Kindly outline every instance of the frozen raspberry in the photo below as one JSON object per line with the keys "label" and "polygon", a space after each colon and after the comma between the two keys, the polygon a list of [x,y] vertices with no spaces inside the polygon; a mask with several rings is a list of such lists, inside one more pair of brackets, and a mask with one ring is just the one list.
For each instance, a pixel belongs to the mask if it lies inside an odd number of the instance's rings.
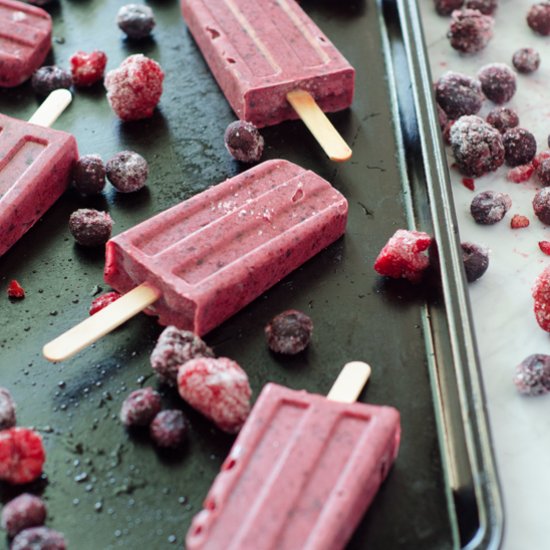
{"label": "frozen raspberry", "polygon": [[246,163],[251,163],[258,162],[262,156],[264,145],[264,140],[258,130],[252,123],[238,120],[229,124],[225,131],[224,138],[225,146],[229,153],[237,160]]}
{"label": "frozen raspberry", "polygon": [[446,16],[451,14],[454,10],[459,9],[463,6],[464,0],[434,0],[435,8],[438,14]]}
{"label": "frozen raspberry", "polygon": [[45,453],[40,435],[31,429],[14,427],[6,430],[0,431],[0,479],[13,484],[24,484],[35,480],[41,475],[44,462],[45,462]]}
{"label": "frozen raspberry", "polygon": [[16,299],[23,299],[25,296],[25,292],[23,288],[17,280],[11,280],[8,286],[7,293],[9,298]]}
{"label": "frozen raspberry", "polygon": [[480,278],[487,270],[489,265],[489,251],[485,248],[470,242],[463,242],[461,244],[463,260],[466,276],[468,282],[473,282]]}
{"label": "frozen raspberry", "polygon": [[150,435],[157,446],[165,448],[176,448],[182,445],[186,438],[188,430],[188,423],[181,410],[165,410],[158,413],[150,424]]}
{"label": "frozen raspberry", "polygon": [[8,429],[16,425],[16,409],[15,404],[12,397],[10,393],[6,388],[0,387],[0,430]]}
{"label": "frozen raspberry", "polygon": [[527,217],[522,215],[517,214],[512,217],[511,222],[511,228],[514,229],[519,229],[527,227],[530,225],[530,221]]}
{"label": "frozen raspberry", "polygon": [[107,98],[115,114],[124,121],[136,120],[151,117],[155,108],[160,100],[164,75],[159,63],[140,54],[135,54],[125,59],[119,68],[109,71],[105,78],[105,86],[107,90]]}
{"label": "frozen raspberry", "polygon": [[535,4],[531,7],[527,15],[527,22],[530,28],[537,33],[545,36],[550,35],[550,2],[546,1]]}
{"label": "frozen raspberry", "polygon": [[521,394],[531,396],[542,395],[550,392],[550,356],[542,354],[534,354],[525,358],[516,368],[516,373],[514,379],[514,383],[517,389]]}
{"label": "frozen raspberry", "polygon": [[491,225],[501,221],[512,204],[510,196],[506,194],[492,191],[485,191],[476,195],[473,199],[470,206],[470,211],[474,219],[478,224]]}
{"label": "frozen raspberry", "polygon": [[92,301],[89,311],[89,314],[92,315],[103,309],[121,297],[121,294],[115,291],[111,291],[99,296]]}
{"label": "frozen raspberry", "polygon": [[504,63],[492,63],[481,68],[477,75],[478,78],[481,83],[481,88],[485,96],[490,100],[497,104],[507,103],[512,98],[516,91],[516,77],[514,72]]}
{"label": "frozen raspberry", "polygon": [[546,158],[537,162],[535,171],[538,178],[541,183],[546,186],[550,185],[550,158]]}
{"label": "frozen raspberry", "polygon": [[534,135],[524,128],[512,128],[503,135],[503,142],[505,150],[505,161],[509,166],[514,167],[530,163],[533,159],[536,153],[537,144]]}
{"label": "frozen raspberry", "polygon": [[541,222],[547,225],[550,225],[550,187],[546,187],[539,190],[536,193],[532,203],[533,205],[534,212]]}
{"label": "frozen raspberry", "polygon": [[73,180],[73,184],[78,191],[83,194],[88,195],[96,194],[101,192],[105,186],[105,177],[106,173],[104,164],[100,156],[96,154],[88,154],[80,157],[73,166],[73,171],[72,176]]}
{"label": "frozen raspberry", "polygon": [[550,242],[548,241],[539,241],[538,245],[540,249],[544,254],[549,255],[550,255]]}
{"label": "frozen raspberry", "polygon": [[294,355],[302,351],[309,345],[313,329],[313,323],[310,317],[303,313],[297,310],[287,310],[277,315],[269,322],[265,328],[265,333],[268,345],[271,350],[277,353]]}
{"label": "frozen raspberry", "polygon": [[126,427],[137,426],[146,426],[150,424],[154,417],[158,414],[161,409],[161,397],[159,393],[155,391],[150,387],[146,387],[132,392],[123,402],[120,413],[120,419]]}
{"label": "frozen raspberry", "polygon": [[67,547],[66,542],[62,534],[56,531],[46,527],[33,527],[22,531],[16,536],[12,543],[10,550],[66,550]]}
{"label": "frozen raspberry", "polygon": [[104,245],[111,236],[113,222],[109,214],[92,209],[79,209],[72,213],[69,219],[69,229],[78,244],[89,247]]}
{"label": "frozen raspberry", "polygon": [[491,110],[488,114],[486,120],[489,124],[497,129],[503,135],[507,130],[518,126],[519,122],[519,117],[515,111],[507,107],[500,107],[500,106]]}
{"label": "frozen raspberry", "polygon": [[512,62],[517,71],[524,74],[532,73],[538,69],[540,65],[540,54],[532,48],[528,47],[524,47],[517,50],[513,55]]}
{"label": "frozen raspberry", "polygon": [[531,164],[521,165],[516,167],[509,170],[507,174],[507,179],[515,183],[521,183],[529,180],[534,172],[534,166],[530,163]]}
{"label": "frozen raspberry", "polygon": [[86,53],[82,51],[78,51],[70,57],[71,72],[74,85],[80,87],[88,87],[103,79],[105,69],[107,61],[107,55],[102,51],[96,50],[90,53]]}
{"label": "frozen raspberry", "polygon": [[138,4],[128,4],[121,7],[118,12],[116,20],[118,27],[131,39],[138,40],[148,37],[156,24],[153,11],[149,6]]}
{"label": "frozen raspberry", "polygon": [[442,108],[449,118],[453,120],[465,115],[471,115],[475,114],[480,110],[484,98],[481,89],[481,85],[479,81],[468,76],[457,72],[448,71],[439,78],[435,85],[435,95],[438,105]]}
{"label": "frozen raspberry", "polygon": [[465,8],[481,11],[480,12],[485,15],[492,15],[495,11],[498,6],[498,0],[466,0]]}
{"label": "frozen raspberry", "polygon": [[247,375],[237,363],[227,358],[221,357],[219,358],[199,358],[193,359],[181,366],[178,372],[178,389],[182,398],[199,411],[214,422],[220,429],[229,433],[237,433],[244,423],[249,413],[251,392]]}
{"label": "frozen raspberry", "polygon": [[374,269],[380,274],[394,278],[404,278],[414,283],[419,282],[422,278],[425,270],[429,267],[430,261],[426,252],[432,242],[432,238],[427,233],[400,229],[399,228],[382,249],[377,258],[374,265]]}
{"label": "frozen raspberry", "polygon": [[212,349],[206,345],[204,341],[192,332],[179,329],[173,326],[167,326],[160,335],[150,358],[152,368],[157,374],[163,382],[173,385],[177,384],[178,368],[189,360],[199,357],[215,357]]}
{"label": "frozen raspberry", "polygon": [[453,48],[464,53],[474,53],[484,49],[492,37],[493,33],[493,17],[482,14],[479,10],[466,9],[461,10],[457,10],[452,13],[452,21],[447,35]]}
{"label": "frozen raspberry", "polygon": [[72,84],[72,75],[67,71],[57,66],[43,66],[36,71],[32,76],[31,81],[31,85],[36,94],[42,96],[46,96],[53,91],[57,89],[64,88],[69,89]]}
{"label": "frozen raspberry", "polygon": [[452,125],[450,138],[453,154],[458,167],[462,174],[472,177],[478,177],[495,170],[504,163],[504,146],[500,132],[477,116],[463,116]]}
{"label": "frozen raspberry", "polygon": [[40,498],[28,493],[24,493],[6,504],[2,511],[1,520],[1,527],[6,530],[9,537],[14,537],[21,531],[28,528],[43,525],[46,517],[46,507],[44,503]]}
{"label": "frozen raspberry", "polygon": [[106,171],[107,177],[114,187],[119,191],[124,193],[128,193],[137,191],[145,186],[148,176],[148,163],[142,156],[135,152],[131,151],[123,151],[118,153],[106,162]]}

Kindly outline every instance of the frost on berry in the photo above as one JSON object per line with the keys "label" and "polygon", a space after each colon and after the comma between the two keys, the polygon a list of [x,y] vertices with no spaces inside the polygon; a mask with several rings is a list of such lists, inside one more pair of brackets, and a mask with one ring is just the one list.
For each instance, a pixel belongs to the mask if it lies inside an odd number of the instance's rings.
{"label": "frost on berry", "polygon": [[536,319],[540,327],[545,331],[550,332],[550,267],[546,267],[537,278],[532,289],[532,294],[534,301],[534,311]]}
{"label": "frost on berry", "polygon": [[452,21],[447,35],[451,45],[455,49],[464,53],[475,53],[485,48],[493,35],[493,26],[494,22],[492,17],[482,14],[480,11],[471,9],[456,10],[452,14]]}
{"label": "frost on berry", "polygon": [[304,350],[309,344],[313,329],[313,323],[310,317],[298,310],[287,310],[274,317],[265,327],[265,333],[268,345],[271,350],[277,353],[291,355],[296,354]]}
{"label": "frost on berry", "polygon": [[153,419],[161,409],[162,404],[160,395],[150,387],[146,387],[132,392],[123,402],[120,413],[120,418],[123,424],[128,427],[135,426],[146,426],[150,424]]}
{"label": "frost on berry", "polygon": [[2,510],[1,521],[2,528],[7,531],[8,537],[14,537],[21,531],[28,528],[43,525],[46,517],[46,507],[43,501],[38,497],[28,493],[23,493],[6,504]]}
{"label": "frost on berry", "polygon": [[542,395],[550,392],[550,356],[543,354],[534,354],[525,358],[516,368],[516,372],[514,378],[514,383],[517,389],[521,394],[531,396]]}
{"label": "frost on berry", "polygon": [[448,71],[441,76],[435,84],[435,95],[437,103],[446,114],[449,119],[453,120],[465,115],[475,115],[481,108],[484,97],[481,90],[481,84],[478,80],[458,72]]}
{"label": "frost on berry", "polygon": [[489,251],[485,248],[470,242],[463,242],[461,244],[463,260],[466,276],[468,282],[473,282],[480,278],[487,271],[489,264]]}
{"label": "frost on berry", "polygon": [[492,225],[501,221],[510,208],[512,204],[510,196],[504,193],[495,192],[489,190],[477,194],[473,199],[470,206],[471,215],[478,224],[487,225]]}

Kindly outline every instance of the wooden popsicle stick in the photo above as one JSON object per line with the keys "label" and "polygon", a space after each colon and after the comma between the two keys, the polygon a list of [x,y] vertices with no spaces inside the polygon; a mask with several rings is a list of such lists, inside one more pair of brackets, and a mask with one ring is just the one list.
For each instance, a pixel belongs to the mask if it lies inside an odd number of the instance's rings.
{"label": "wooden popsicle stick", "polygon": [[72,93],[68,90],[63,88],[52,91],[29,120],[29,122],[38,125],[45,127],[50,127],[56,120],[59,116],[72,101]]}
{"label": "wooden popsicle stick", "polygon": [[344,366],[327,395],[327,399],[347,403],[352,403],[356,401],[362,390],[369,378],[371,373],[371,367],[366,363],[359,361],[353,361],[344,365]]}
{"label": "wooden popsicle stick", "polygon": [[120,298],[48,343],[43,348],[43,355],[50,361],[55,362],[64,360],[96,341],[156,301],[160,296],[160,291],[146,283],[142,284],[125,294]]}
{"label": "wooden popsicle stick", "polygon": [[352,155],[352,150],[347,144],[318,105],[310,93],[304,90],[295,90],[287,93],[287,99],[297,113],[331,160],[341,162],[348,160]]}

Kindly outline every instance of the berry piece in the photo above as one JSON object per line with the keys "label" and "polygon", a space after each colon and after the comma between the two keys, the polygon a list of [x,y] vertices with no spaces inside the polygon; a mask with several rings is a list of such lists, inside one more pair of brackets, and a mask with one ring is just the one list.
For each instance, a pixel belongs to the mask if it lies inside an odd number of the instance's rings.
{"label": "berry piece", "polygon": [[513,54],[512,62],[516,70],[521,73],[526,74],[532,73],[538,69],[540,65],[540,54],[535,49],[528,47],[517,49],[517,51]]}
{"label": "berry piece", "polygon": [[23,299],[25,296],[25,292],[23,288],[17,280],[11,280],[8,286],[7,293],[9,298],[18,299]]}
{"label": "berry piece", "polygon": [[483,92],[488,99],[498,104],[506,103],[512,98],[516,91],[516,77],[514,72],[504,63],[492,63],[481,68],[477,74]]}
{"label": "berry piece", "polygon": [[509,170],[507,174],[507,179],[515,183],[521,183],[529,180],[534,172],[534,167],[531,163],[524,165],[518,166]]}
{"label": "berry piece", "polygon": [[30,429],[14,427],[6,430],[0,431],[0,479],[13,484],[21,484],[28,483],[35,480],[41,475],[44,462],[45,462],[45,453],[42,442],[41,436],[37,433]]}
{"label": "berry piece", "polygon": [[478,177],[495,170],[503,164],[505,152],[501,134],[497,130],[477,116],[463,116],[456,121],[451,128],[450,137],[453,154],[459,170],[463,174],[470,177]]}
{"label": "berry piece", "polygon": [[446,16],[451,14],[454,10],[459,9],[463,6],[464,0],[434,0],[435,8],[438,14]]}
{"label": "berry piece", "polygon": [[28,528],[43,525],[46,518],[46,507],[44,503],[40,498],[28,493],[24,493],[6,504],[2,511],[1,520],[1,527],[6,530],[9,537],[14,537],[21,531]]}
{"label": "berry piece", "polygon": [[548,241],[539,241],[538,245],[540,249],[544,254],[549,255],[550,255],[550,242]]}
{"label": "berry piece", "polygon": [[519,229],[527,227],[530,225],[530,221],[527,217],[522,215],[517,214],[512,217],[511,222],[511,228],[514,229]]}
{"label": "berry piece", "polygon": [[550,2],[546,1],[535,4],[531,7],[527,15],[527,22],[530,28],[537,33],[545,36],[550,35]]}
{"label": "berry piece", "polygon": [[492,191],[485,191],[476,195],[473,199],[470,206],[470,211],[474,219],[478,224],[491,225],[501,221],[512,204],[510,196],[506,194]]}
{"label": "berry piece", "polygon": [[46,527],[33,527],[22,531],[16,536],[11,545],[10,550],[66,550],[67,546],[63,535],[57,531]]}
{"label": "berry piece", "polygon": [[480,109],[482,105],[484,97],[481,91],[481,83],[477,80],[463,74],[451,71],[448,71],[439,78],[435,85],[435,95],[437,103],[444,111],[450,119],[454,120],[464,115],[476,114]]}
{"label": "berry piece", "polygon": [[480,11],[483,15],[492,15],[495,11],[498,6],[498,0],[467,0],[465,6],[467,8],[476,10]]}
{"label": "berry piece", "polygon": [[57,89],[64,88],[69,89],[72,84],[72,75],[67,71],[57,66],[43,66],[34,73],[31,79],[31,85],[36,94],[42,96],[46,96],[53,91]]}
{"label": "berry piece", "polygon": [[419,282],[430,263],[428,255],[425,253],[432,242],[432,238],[427,234],[422,232],[399,229],[389,240],[382,249],[377,258],[374,265],[374,269],[380,274],[394,278],[404,278],[414,283]]}
{"label": "berry piece", "polygon": [[137,120],[150,117],[161,98],[164,73],[159,64],[141,54],[137,54],[127,57],[118,68],[108,72],[104,81],[107,92],[107,98],[115,114],[124,121]]}
{"label": "berry piece", "polygon": [[70,63],[73,82],[77,87],[88,87],[103,79],[105,69],[107,61],[107,55],[102,51],[96,50],[90,53],[86,53],[82,51],[78,51],[70,57]]}
{"label": "berry piece", "polygon": [[181,410],[165,410],[158,413],[150,424],[150,435],[157,446],[164,448],[176,448],[182,445],[186,438],[188,430],[188,423]]}
{"label": "berry piece", "polygon": [[73,184],[79,192],[86,195],[90,195],[100,193],[103,189],[106,183],[105,178],[106,173],[104,164],[100,156],[96,154],[82,155],[74,165],[72,174]]}
{"label": "berry piece", "polygon": [[163,382],[173,385],[177,384],[178,369],[183,364],[192,359],[199,357],[215,357],[212,349],[206,345],[204,341],[192,332],[179,329],[173,326],[167,326],[160,335],[150,358],[152,368],[157,374]]}
{"label": "berry piece", "polygon": [[10,393],[6,388],[0,387],[0,430],[4,430],[15,426],[16,422],[16,410],[15,403]]}
{"label": "berry piece", "polygon": [[146,387],[141,389],[131,392],[127,398],[123,402],[120,413],[120,419],[126,427],[137,426],[146,426],[150,424],[154,417],[158,414],[161,409],[161,397],[159,393],[155,391],[150,387]]}
{"label": "berry piece", "polygon": [[537,169],[544,160],[546,160],[550,159],[550,152],[549,150],[545,150],[536,155],[532,162],[534,168]]}
{"label": "berry piece", "polygon": [[145,186],[148,176],[148,163],[142,156],[135,152],[131,151],[123,151],[118,153],[106,162],[106,171],[107,177],[114,187],[119,191],[125,193],[135,192]]}
{"label": "berry piece", "polygon": [[313,329],[313,323],[310,317],[303,313],[297,310],[287,310],[277,315],[269,322],[265,328],[265,333],[268,345],[271,350],[277,353],[294,355],[302,351],[309,345]]}
{"label": "berry piece", "polygon": [[470,190],[473,191],[475,190],[475,180],[472,178],[462,178],[462,183],[464,186],[465,187]]}
{"label": "berry piece", "polygon": [[532,203],[533,205],[534,212],[541,222],[547,225],[550,225],[550,187],[546,187],[539,190],[536,193]]}
{"label": "berry piece", "polygon": [[493,33],[493,18],[482,14],[479,10],[466,9],[461,10],[457,10],[452,13],[452,21],[447,35],[453,48],[464,53],[474,53],[484,49],[492,37]]}
{"label": "berry piece", "polygon": [[537,161],[535,171],[538,178],[541,183],[546,186],[550,185],[550,157],[545,159]]}
{"label": "berry piece", "polygon": [[496,128],[503,135],[508,129],[519,126],[519,117],[515,111],[507,107],[496,107],[489,112],[486,119],[487,123]]}
{"label": "berry piece", "polygon": [[535,156],[537,145],[536,140],[533,134],[524,128],[512,128],[503,135],[503,142],[505,150],[505,160],[508,165],[514,167],[527,164],[531,162]]}
{"label": "berry piece", "polygon": [[116,20],[118,27],[131,39],[138,40],[148,37],[156,24],[153,11],[149,6],[137,4],[128,4],[121,7],[118,12]]}
{"label": "berry piece", "polygon": [[96,313],[106,307],[111,303],[118,300],[122,295],[115,291],[111,291],[99,296],[92,301],[89,311],[89,314],[92,315]]}
{"label": "berry piece", "polygon": [[514,383],[517,389],[521,394],[531,396],[542,395],[550,392],[550,356],[542,354],[534,354],[527,357],[516,367],[516,371],[514,379]]}
{"label": "berry piece", "polygon": [[489,265],[489,251],[485,248],[470,242],[463,242],[461,244],[463,260],[466,276],[468,282],[473,282],[480,278],[487,270]]}
{"label": "berry piece", "polygon": [[111,235],[113,222],[109,214],[92,209],[79,209],[72,213],[69,219],[69,229],[78,244],[89,247],[97,246],[105,244]]}
{"label": "berry piece", "polygon": [[199,358],[193,359],[181,366],[178,372],[178,390],[182,398],[199,411],[214,422],[220,429],[229,433],[237,433],[244,423],[249,413],[251,391],[247,375],[237,363],[227,358],[221,357],[219,358]]}
{"label": "berry piece", "polygon": [[253,163],[259,161],[263,152],[264,146],[264,140],[258,130],[252,123],[238,120],[231,123],[227,126],[224,135],[225,146],[229,153],[237,160],[246,163]]}

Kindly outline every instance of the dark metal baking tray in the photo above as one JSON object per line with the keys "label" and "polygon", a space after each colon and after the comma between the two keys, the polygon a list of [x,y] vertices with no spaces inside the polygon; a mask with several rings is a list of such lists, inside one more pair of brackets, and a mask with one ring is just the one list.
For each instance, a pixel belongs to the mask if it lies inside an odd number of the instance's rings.
{"label": "dark metal baking tray", "polygon": [[[414,2],[395,4],[356,0],[346,2],[305,0],[300,3],[357,69],[357,90],[353,109],[330,116],[354,150],[354,158],[343,166],[328,162],[301,122],[289,122],[262,130],[267,146],[264,158],[285,158],[320,173],[349,198],[350,214],[347,234],[206,337],[217,354],[234,358],[247,370],[255,396],[267,380],[326,394],[341,365],[352,359],[367,360],[373,367],[373,377],[361,400],[396,406],[402,413],[403,437],[400,455],[388,479],[349,544],[350,549],[489,547],[497,545],[502,522],[469,316],[446,177],[429,92],[429,79]],[[104,49],[112,69],[129,54],[142,52],[158,60],[166,71],[165,91],[158,111],[149,121],[121,124],[111,113],[101,87],[76,92],[73,104],[55,125],[76,135],[81,153],[100,153],[105,160],[121,149],[134,149],[148,158],[151,173],[148,188],[132,195],[121,195],[108,188],[101,197],[84,199],[70,189],[29,233],[0,260],[0,283],[4,289],[11,278],[19,279],[28,293],[23,301],[13,303],[0,296],[0,384],[9,388],[17,401],[19,425],[35,426],[43,435],[48,455],[44,479],[20,490],[1,484],[0,498],[3,503],[25,488],[43,495],[49,508],[48,526],[64,531],[73,549],[181,547],[185,533],[233,440],[185,405],[173,390],[161,387],[165,407],[182,407],[193,425],[187,446],[179,453],[158,453],[143,433],[127,434],[116,419],[121,403],[128,392],[148,383],[157,386],[147,359],[162,328],[142,314],[69,361],[52,366],[41,357],[41,345],[86,316],[92,295],[102,283],[103,252],[77,247],[67,232],[68,215],[79,206],[108,209],[115,220],[116,233],[246,168],[230,159],[223,146],[223,130],[234,117],[184,25],[176,1],[151,0],[158,22],[153,39],[136,44],[123,39],[114,22],[119,3],[113,0],[67,1],[49,7],[54,19],[55,53],[48,61],[65,65],[74,50]],[[412,285],[380,278],[371,268],[377,253],[395,229],[414,225],[437,235],[443,267],[443,285]],[[291,307],[308,311],[316,324],[312,345],[306,353],[290,359],[277,358],[266,349],[262,328],[274,314]],[[26,120],[36,107],[37,101],[29,85],[0,92],[0,111]]]}

